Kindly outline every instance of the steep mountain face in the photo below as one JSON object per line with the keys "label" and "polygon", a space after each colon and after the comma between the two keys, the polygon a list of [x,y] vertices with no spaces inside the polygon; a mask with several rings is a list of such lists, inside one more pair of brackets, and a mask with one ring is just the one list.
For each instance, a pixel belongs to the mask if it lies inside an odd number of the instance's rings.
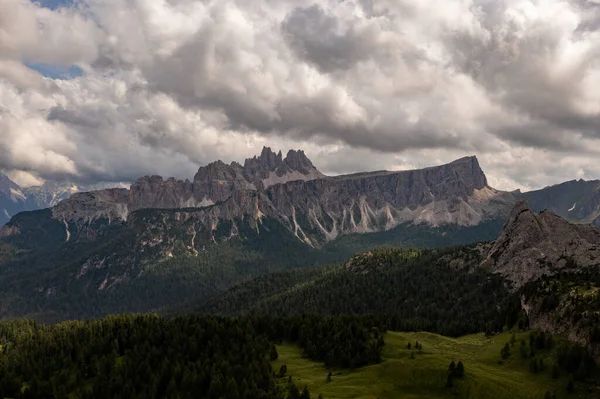
{"label": "steep mountain face", "polygon": [[502,231],[488,254],[486,261],[492,270],[503,275],[519,287],[544,275],[553,275],[564,269],[575,270],[600,265],[600,230],[590,225],[573,224],[566,221],[550,211],[533,212],[524,201],[519,201],[515,205]]}
{"label": "steep mountain face", "polygon": [[587,181],[581,180],[574,180],[537,190],[524,193],[516,193],[517,198],[525,200],[533,210],[538,212],[546,209],[567,220],[578,223],[593,224],[600,228],[600,180]]}
{"label": "steep mountain face", "polygon": [[0,173],[0,226],[9,221],[11,216],[21,211],[25,210],[26,196],[18,185],[9,179],[7,176]]}
{"label": "steep mountain face", "polygon": [[[376,172],[327,178],[318,172],[302,151],[290,151],[285,159],[265,147],[260,157],[246,160],[244,166],[234,163],[227,165],[219,161],[200,168],[193,181],[182,181],[154,176],[141,178],[131,186],[130,190],[116,189],[76,194],[52,208],[51,218],[64,226],[64,240],[89,241],[98,235],[98,230],[114,224],[127,225],[133,212],[143,209],[177,210],[190,208],[198,211],[185,212],[189,227],[189,235],[199,238],[185,244],[191,254],[197,253],[198,247],[215,242],[213,235],[226,229],[231,238],[239,237],[239,220],[255,229],[266,220],[277,222],[290,234],[311,247],[319,247],[345,234],[387,231],[405,223],[424,224],[434,227],[449,224],[463,226],[474,226],[486,221],[505,218],[512,204],[512,195],[489,188],[486,178],[475,157],[463,158],[449,164],[420,170],[396,172]],[[10,237],[24,232],[18,218],[14,218],[0,234]],[[159,238],[165,256],[172,252],[175,245],[182,237],[163,236]],[[271,184],[276,177],[280,179],[295,178],[300,174],[303,178],[283,183]],[[168,236],[173,229],[166,226],[162,229]],[[147,236],[153,234],[148,226],[149,231],[141,234]],[[39,242],[49,238],[40,236]],[[170,214],[163,219],[171,220]],[[145,226],[138,226],[138,232]]]}

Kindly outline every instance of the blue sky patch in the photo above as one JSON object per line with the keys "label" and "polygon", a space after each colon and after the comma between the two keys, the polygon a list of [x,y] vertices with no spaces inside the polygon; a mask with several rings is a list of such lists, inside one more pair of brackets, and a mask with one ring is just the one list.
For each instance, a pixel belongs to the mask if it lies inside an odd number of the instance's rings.
{"label": "blue sky patch", "polygon": [[32,0],[32,2],[40,4],[43,7],[53,10],[64,7],[69,7],[73,5],[74,1],[75,0]]}
{"label": "blue sky patch", "polygon": [[49,78],[56,79],[61,79],[66,80],[75,78],[83,75],[83,70],[79,66],[73,65],[67,67],[58,65],[42,63],[24,63],[27,67],[38,72],[44,76]]}

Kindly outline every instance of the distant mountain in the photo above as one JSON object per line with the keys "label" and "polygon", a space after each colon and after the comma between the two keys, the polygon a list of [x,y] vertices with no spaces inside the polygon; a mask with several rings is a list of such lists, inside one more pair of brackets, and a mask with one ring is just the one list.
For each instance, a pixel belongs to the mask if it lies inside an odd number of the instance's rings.
{"label": "distant mountain", "polygon": [[89,185],[77,185],[71,182],[60,182],[46,181],[42,186],[34,186],[26,188],[22,188],[8,178],[8,177],[0,173],[0,227],[8,222],[11,217],[21,212],[47,208],[55,206],[61,201],[67,199],[73,194],[79,192],[86,192],[118,187],[129,187],[129,185],[124,183],[101,183]]}
{"label": "distant mountain", "polygon": [[574,180],[551,186],[538,190],[516,194],[517,198],[525,200],[534,211],[549,210],[561,217],[572,222],[581,223],[593,224],[600,227],[600,180],[585,181],[586,180]]}
{"label": "distant mountain", "polygon": [[43,209],[55,206],[61,201],[67,199],[72,195],[79,192],[87,192],[113,188],[128,188],[130,184],[122,183],[100,183],[89,185],[77,185],[71,182],[61,182],[47,181],[42,185],[29,187],[22,190],[24,194],[27,198],[27,202],[31,210],[38,209]]}
{"label": "distant mountain", "polygon": [[[508,214],[514,200],[512,195],[491,188],[475,157],[467,157],[445,165],[420,170],[396,172],[383,171],[332,177],[326,177],[317,170],[301,151],[290,151],[285,158],[265,147],[259,157],[247,159],[243,166],[236,163],[228,165],[218,161],[199,169],[193,182],[152,176],[141,177],[129,189],[107,190],[76,194],[53,207],[49,222],[65,224],[64,240],[87,240],[98,232],[90,232],[115,224],[136,224],[140,230],[139,217],[132,214],[136,210],[144,209],[177,210],[175,217],[189,225],[187,237],[169,237],[161,235],[164,256],[171,253],[176,243],[180,242],[194,254],[199,247],[215,241],[215,234],[221,235],[225,231],[231,237],[238,237],[242,227],[239,221],[257,231],[264,220],[274,220],[290,234],[309,246],[317,248],[346,234],[382,232],[406,223],[423,224],[434,227],[449,224],[464,226],[474,226],[486,221],[504,219]],[[22,230],[17,217],[5,229],[4,235],[18,235]],[[171,226],[163,223],[152,227],[155,235],[157,227],[167,234]]]}
{"label": "distant mountain", "polygon": [[11,180],[5,175],[0,173],[0,226],[9,221],[12,216],[26,209],[26,204],[27,198],[19,186]]}

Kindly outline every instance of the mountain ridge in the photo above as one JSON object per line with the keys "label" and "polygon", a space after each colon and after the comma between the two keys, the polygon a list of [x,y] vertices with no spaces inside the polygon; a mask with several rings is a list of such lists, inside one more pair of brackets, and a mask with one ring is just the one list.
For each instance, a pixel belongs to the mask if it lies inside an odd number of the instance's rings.
{"label": "mountain ridge", "polygon": [[[126,222],[131,212],[142,209],[175,209],[216,207],[211,210],[212,218],[202,220],[207,230],[217,230],[220,221],[249,218],[255,225],[265,218],[278,220],[289,232],[308,245],[318,247],[345,234],[384,231],[403,223],[425,224],[435,226],[448,223],[463,226],[473,226],[483,221],[506,217],[513,197],[490,187],[476,157],[465,157],[443,165],[414,170],[393,172],[379,172],[330,178],[319,172],[302,151],[290,150],[285,158],[265,146],[260,157],[248,158],[243,167],[234,161],[230,165],[217,161],[200,168],[193,182],[155,176],[146,176],[139,179],[129,189],[105,190],[88,193],[78,193],[52,207],[52,218],[65,225],[65,240],[80,236],[81,229],[88,229],[98,221],[100,226]],[[14,234],[18,220],[12,220],[4,229],[4,235]],[[295,178],[283,183],[270,184],[273,175]],[[240,201],[234,208],[221,209],[232,201]],[[303,179],[295,179],[297,173],[302,173]],[[236,227],[232,226],[231,235],[235,236]],[[291,170],[292,165],[300,170]]]}

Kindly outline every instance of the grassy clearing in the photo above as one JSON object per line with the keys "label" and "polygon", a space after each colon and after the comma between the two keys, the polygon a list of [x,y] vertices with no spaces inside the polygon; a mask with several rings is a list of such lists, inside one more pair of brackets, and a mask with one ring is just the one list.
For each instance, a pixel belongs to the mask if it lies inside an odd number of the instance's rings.
{"label": "grassy clearing", "polygon": [[[294,345],[284,344],[277,347],[280,356],[273,366],[276,371],[285,363],[295,384],[301,391],[306,384],[313,398],[321,394],[327,399],[340,398],[372,399],[455,398],[484,399],[543,399],[546,391],[556,392],[556,398],[588,398],[587,388],[580,387],[575,394],[567,394],[566,389],[568,378],[565,374],[557,380],[551,379],[552,360],[548,357],[545,361],[547,369],[537,374],[530,373],[528,360],[520,356],[519,347],[521,339],[528,341],[528,333],[516,334],[517,341],[511,349],[511,356],[501,364],[498,363],[501,349],[511,339],[511,334],[507,333],[487,338],[482,334],[468,336],[455,339],[428,333],[398,333],[388,332],[385,336],[384,360],[381,364],[368,366],[354,371],[342,370],[332,370],[332,382],[327,382],[328,369],[324,365],[302,357],[301,350]],[[455,391],[445,387],[448,366],[452,360],[464,362],[466,377],[457,382]],[[411,350],[406,349],[409,342],[414,346],[417,340],[423,345],[423,352],[413,350],[415,359],[411,359]],[[287,377],[281,379],[281,384],[286,385]]]}

